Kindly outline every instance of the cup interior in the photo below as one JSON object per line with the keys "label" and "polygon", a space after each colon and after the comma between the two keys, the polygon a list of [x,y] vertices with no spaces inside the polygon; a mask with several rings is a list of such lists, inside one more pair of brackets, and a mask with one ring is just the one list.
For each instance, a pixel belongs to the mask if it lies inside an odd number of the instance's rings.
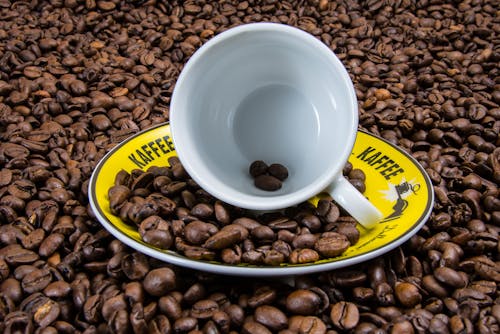
{"label": "cup interior", "polygon": [[[179,157],[192,177],[206,190],[215,196],[232,204],[252,209],[269,209],[293,204],[312,196],[327,186],[342,168],[351,151],[357,128],[357,104],[352,83],[343,65],[329,49],[314,37],[295,28],[274,24],[253,24],[232,29],[214,38],[194,54],[183,70],[176,85],[172,100],[170,117],[173,137]],[[281,163],[289,169],[289,175],[281,189],[271,192],[261,190],[255,187],[248,171],[249,165],[256,160],[263,160],[268,163]]]}

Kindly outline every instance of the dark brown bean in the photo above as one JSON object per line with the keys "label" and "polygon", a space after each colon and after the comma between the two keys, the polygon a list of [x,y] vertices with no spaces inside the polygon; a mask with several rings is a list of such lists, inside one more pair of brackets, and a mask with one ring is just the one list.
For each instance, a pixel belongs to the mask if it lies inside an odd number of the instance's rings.
{"label": "dark brown bean", "polygon": [[282,183],[279,179],[275,177],[270,175],[264,174],[265,175],[260,175],[255,178],[254,183],[257,188],[268,191],[275,191],[281,188],[282,187]]}
{"label": "dark brown bean", "polygon": [[331,310],[330,317],[334,325],[341,330],[348,330],[354,328],[358,324],[359,320],[359,311],[355,304],[347,302],[340,302],[335,304],[334,304]]}
{"label": "dark brown bean", "polygon": [[396,297],[401,304],[406,307],[414,307],[422,301],[422,297],[418,288],[414,284],[407,282],[401,282],[396,284],[394,291]]}
{"label": "dark brown bean", "polygon": [[255,321],[265,326],[269,329],[273,331],[278,331],[285,328],[288,324],[288,320],[286,315],[282,311],[275,307],[267,305],[256,307],[255,311],[254,316]]}
{"label": "dark brown bean", "polygon": [[258,176],[265,174],[268,170],[268,166],[264,161],[260,160],[256,160],[250,164],[249,171],[250,175],[255,178]]}
{"label": "dark brown bean", "polygon": [[304,315],[311,315],[315,314],[319,311],[321,303],[321,298],[315,293],[309,290],[300,289],[294,291],[287,296],[286,303],[287,310],[293,314]]}
{"label": "dark brown bean", "polygon": [[281,181],[283,181],[287,178],[288,178],[289,173],[287,168],[286,167],[282,165],[277,163],[272,163],[268,168],[268,170],[267,170],[270,175],[275,177]]}
{"label": "dark brown bean", "polygon": [[148,272],[145,277],[143,282],[144,290],[148,293],[153,296],[161,296],[168,292],[172,290],[176,287],[176,280],[175,273],[169,268],[166,267],[154,269]]}
{"label": "dark brown bean", "polygon": [[191,309],[190,313],[191,317],[198,319],[205,319],[212,318],[215,312],[219,311],[219,305],[215,301],[207,299],[202,300],[198,301],[191,307]]}
{"label": "dark brown bean", "polygon": [[331,232],[327,237],[321,237],[316,241],[314,245],[314,249],[320,254],[326,257],[334,257],[339,255],[343,253],[350,245],[349,241],[346,236],[335,232]]}

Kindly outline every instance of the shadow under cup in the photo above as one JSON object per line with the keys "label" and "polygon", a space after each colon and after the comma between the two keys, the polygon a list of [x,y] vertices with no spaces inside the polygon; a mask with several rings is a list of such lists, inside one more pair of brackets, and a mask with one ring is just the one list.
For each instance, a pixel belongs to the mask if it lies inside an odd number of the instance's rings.
{"label": "shadow under cup", "polygon": [[[357,103],[352,83],[343,65],[328,48],[314,37],[300,30],[286,26],[269,24],[251,24],[231,29],[212,39],[193,55],[180,75],[173,94],[170,117],[173,137],[179,157],[190,175],[207,191],[216,197],[231,204],[250,209],[262,210],[283,208],[308,199],[329,185],[341,171],[351,152],[357,128]],[[256,188],[248,171],[249,165],[256,160],[263,160],[267,163],[281,163],[289,169],[289,175],[280,190],[269,192]]]}

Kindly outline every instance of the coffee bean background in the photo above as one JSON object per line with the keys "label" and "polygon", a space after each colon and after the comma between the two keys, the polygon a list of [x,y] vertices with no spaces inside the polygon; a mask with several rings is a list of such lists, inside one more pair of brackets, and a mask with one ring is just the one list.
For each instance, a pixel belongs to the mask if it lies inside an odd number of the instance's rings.
{"label": "coffee bean background", "polygon": [[[16,1],[0,0],[0,331],[4,333],[225,333],[229,332],[256,333],[344,333],[498,333],[500,329],[500,259],[499,255],[500,205],[498,185],[500,180],[500,93],[499,70],[500,52],[498,2],[485,0],[443,1],[436,0],[298,1],[113,1],[88,0]],[[168,120],[170,97],[178,74],[189,57],[206,41],[233,25],[270,20],[296,26],[316,36],[336,53],[350,72],[359,101],[360,127],[385,138],[411,153],[430,174],[436,195],[434,210],[424,228],[399,248],[383,256],[351,268],[281,280],[233,278],[183,270],[144,256],[111,237],[95,219],[87,203],[88,180],[96,164],[114,145],[143,129]]]}

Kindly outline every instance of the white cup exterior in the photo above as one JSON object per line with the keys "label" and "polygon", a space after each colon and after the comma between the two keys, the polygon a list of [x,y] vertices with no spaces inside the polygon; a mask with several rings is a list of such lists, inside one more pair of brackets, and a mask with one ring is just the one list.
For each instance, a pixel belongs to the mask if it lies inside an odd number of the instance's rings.
{"label": "white cup exterior", "polygon": [[[303,202],[327,188],[337,202],[365,227],[370,227],[381,219],[381,213],[342,177],[342,169],[349,157],[356,137],[358,121],[357,100],[352,82],[342,63],[329,48],[310,34],[293,27],[272,23],[252,23],[230,29],[214,37],[194,53],[183,69],[177,81],[171,101],[170,120],[173,140],[180,159],[190,176],[205,190],[222,201],[243,208],[257,210],[272,210],[285,208]],[[263,160],[268,163],[281,163],[289,169],[289,175],[280,190],[270,192],[256,188],[247,169],[254,160]]]}

